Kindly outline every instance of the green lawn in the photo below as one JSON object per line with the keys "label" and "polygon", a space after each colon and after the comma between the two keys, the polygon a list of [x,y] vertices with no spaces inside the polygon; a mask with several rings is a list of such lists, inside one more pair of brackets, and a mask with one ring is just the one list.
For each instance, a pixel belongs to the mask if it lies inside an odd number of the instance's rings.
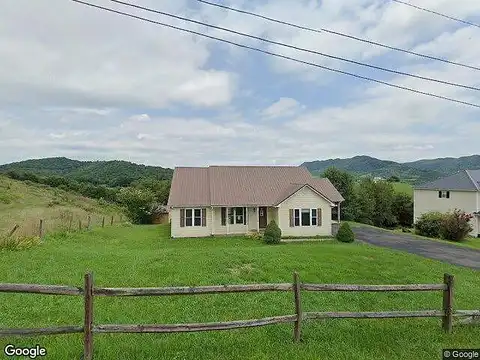
{"label": "green lawn", "polygon": [[411,184],[400,182],[393,182],[392,184],[396,192],[405,193],[409,195],[413,196],[413,188]]}
{"label": "green lawn", "polygon": [[[408,254],[360,244],[344,244],[331,241],[296,243],[268,246],[254,240],[242,238],[170,239],[166,226],[129,227],[114,227],[63,236],[48,236],[43,246],[20,252],[0,252],[0,277],[4,282],[82,285],[84,272],[93,270],[97,286],[113,287],[168,286],[279,282],[291,282],[293,270],[299,271],[302,281],[311,283],[394,284],[442,282],[444,271],[456,275],[455,309],[480,309],[480,287],[478,271],[457,267]],[[293,324],[272,325],[267,327],[227,331],[183,334],[98,334],[94,336],[95,359],[323,359],[437,359],[442,348],[476,348],[480,337],[480,327],[454,327],[453,335],[443,334],[439,319],[333,320],[305,322],[303,331],[304,343],[292,343]],[[294,313],[293,295],[289,293],[255,293],[142,298],[96,298],[95,303],[95,323],[139,324],[224,321],[290,314]],[[83,298],[24,294],[0,294],[0,327],[32,327],[82,324]],[[441,293],[337,293],[303,293],[303,311],[369,311],[441,309]],[[0,339],[0,344],[33,345],[39,344],[47,348],[49,359],[78,359],[83,349],[81,334],[45,337]]]}

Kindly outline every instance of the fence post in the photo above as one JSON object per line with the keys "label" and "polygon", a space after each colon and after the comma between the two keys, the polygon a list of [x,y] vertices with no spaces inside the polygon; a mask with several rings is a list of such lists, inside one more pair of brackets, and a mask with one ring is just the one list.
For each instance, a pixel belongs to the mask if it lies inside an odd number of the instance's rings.
{"label": "fence post", "polygon": [[87,273],[84,277],[84,328],[84,360],[92,360],[93,356],[93,330],[92,332],[93,324],[93,273]]}
{"label": "fence post", "polygon": [[103,216],[102,221],[102,228],[106,227],[105,226],[105,216]]}
{"label": "fence post", "polygon": [[113,225],[114,221],[114,217],[112,214],[111,219],[111,225]]}
{"label": "fence post", "polygon": [[82,222],[80,218],[79,220],[79,224],[78,222],[79,227],[79,231],[83,230],[82,229]]}
{"label": "fence post", "polygon": [[14,236],[13,235],[19,227],[19,226],[20,225],[16,224],[13,229],[9,232],[8,237]]}
{"label": "fence post", "polygon": [[44,220],[42,219],[40,219],[39,228],[39,236],[42,240],[44,233]]}
{"label": "fence post", "polygon": [[444,274],[444,283],[446,287],[443,294],[443,310],[444,314],[442,324],[444,330],[448,333],[452,333],[453,323],[453,294],[454,276],[449,274]]}
{"label": "fence post", "polygon": [[87,229],[90,230],[91,224],[91,217],[89,214],[88,216]]}
{"label": "fence post", "polygon": [[71,232],[72,230],[73,216],[74,215],[72,215],[69,220],[69,227],[68,231]]}
{"label": "fence post", "polygon": [[302,315],[301,296],[301,286],[298,273],[294,271],[293,278],[294,282],[293,283],[293,287],[295,302],[295,309],[297,317],[294,328],[294,342],[301,342],[301,329],[302,321],[303,313]]}

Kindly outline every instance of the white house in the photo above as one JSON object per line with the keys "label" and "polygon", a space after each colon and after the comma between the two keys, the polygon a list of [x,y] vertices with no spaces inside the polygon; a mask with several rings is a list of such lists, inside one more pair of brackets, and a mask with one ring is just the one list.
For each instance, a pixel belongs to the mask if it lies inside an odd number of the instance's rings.
{"label": "white house", "polygon": [[245,234],[252,231],[261,232],[271,220],[275,220],[282,231],[282,236],[311,236],[332,234],[332,208],[335,208],[339,221],[340,215],[340,204],[344,199],[328,179],[314,178],[306,168],[289,166],[212,166],[208,167],[177,167],[174,171],[168,203],[170,215],[172,237],[202,237],[214,235]]}
{"label": "white house", "polygon": [[472,224],[473,230],[470,235],[480,238],[480,170],[463,170],[450,176],[443,178],[418,186],[414,188],[414,216],[415,220],[424,213],[432,211],[438,211],[443,213],[458,209],[462,210],[473,215]]}

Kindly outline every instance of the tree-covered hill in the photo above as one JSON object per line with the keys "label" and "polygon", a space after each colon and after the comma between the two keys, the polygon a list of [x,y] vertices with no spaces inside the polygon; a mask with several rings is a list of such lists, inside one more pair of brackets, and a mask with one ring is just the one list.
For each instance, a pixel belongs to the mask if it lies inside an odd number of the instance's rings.
{"label": "tree-covered hill", "polygon": [[405,163],[401,163],[383,160],[367,156],[357,156],[346,159],[337,159],[321,160],[302,163],[314,174],[320,174],[330,167],[334,167],[360,176],[364,175],[377,176],[387,178],[391,176],[397,176],[403,181],[415,184],[431,181],[441,177],[450,175],[460,170],[467,169],[480,169],[480,155],[474,155],[470,156],[457,158],[445,158],[421,160]]}
{"label": "tree-covered hill", "polygon": [[0,166],[0,173],[14,172],[19,173],[28,173],[45,176],[53,175],[65,177],[67,179],[99,185],[105,185],[111,187],[127,186],[137,181],[144,179],[170,180],[173,174],[173,170],[168,168],[140,165],[125,161],[83,161],[73,160],[63,157],[57,157],[55,158],[35,159],[12,163]]}

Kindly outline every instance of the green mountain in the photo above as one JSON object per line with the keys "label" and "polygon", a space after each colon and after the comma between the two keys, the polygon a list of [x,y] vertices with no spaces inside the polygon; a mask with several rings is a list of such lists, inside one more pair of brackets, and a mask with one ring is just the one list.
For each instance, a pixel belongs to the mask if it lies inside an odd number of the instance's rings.
{"label": "green mountain", "polygon": [[0,167],[0,173],[14,172],[19,173],[32,173],[38,175],[47,176],[52,175],[61,176],[73,180],[95,184],[102,184],[111,187],[126,186],[140,179],[150,178],[160,180],[170,180],[173,174],[173,169],[152,166],[140,165],[125,161],[83,161],[73,160],[62,157],[35,159],[2,165]]}
{"label": "green mountain", "polygon": [[412,162],[400,163],[392,161],[383,160],[363,155],[345,159],[338,159],[320,160],[302,163],[314,174],[320,174],[326,169],[331,166],[362,176],[368,175],[381,177],[398,176],[402,181],[414,184],[431,181],[451,174],[463,169],[480,169],[480,155],[475,155],[457,158],[449,158],[427,159]]}

